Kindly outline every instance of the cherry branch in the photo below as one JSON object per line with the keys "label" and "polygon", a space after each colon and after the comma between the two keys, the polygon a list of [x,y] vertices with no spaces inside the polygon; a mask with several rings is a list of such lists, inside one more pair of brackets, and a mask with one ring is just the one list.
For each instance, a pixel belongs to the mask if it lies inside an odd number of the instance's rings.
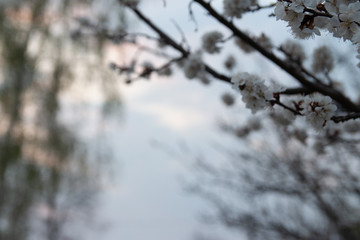
{"label": "cherry branch", "polygon": [[[355,113],[344,116],[334,116],[331,120],[337,123],[346,121],[352,119],[360,118],[360,106],[355,104],[340,92],[324,84],[317,82],[313,82],[307,79],[303,74],[304,72],[298,69],[294,66],[279,58],[271,52],[268,51],[240,30],[231,22],[226,19],[211,7],[210,3],[205,2],[202,0],[193,0],[193,2],[197,2],[208,11],[208,13],[229,29],[231,30],[234,36],[238,37],[256,50],[268,59],[285,71],[303,85],[303,87],[288,89],[280,93],[283,94],[309,94],[315,92],[319,92],[330,97],[341,105],[348,111],[357,113]],[[181,44],[179,44],[171,37],[158,27],[137,8],[130,8],[135,14],[155,32],[156,32],[163,41],[181,53],[180,59],[186,59],[191,53],[190,51],[185,49]],[[217,71],[211,67],[205,64],[205,71],[217,79],[229,83],[231,82],[231,77],[225,75]],[[300,116],[299,112],[284,105],[279,101],[272,101],[272,103],[280,106]],[[308,73],[304,73],[310,77]]]}
{"label": "cherry branch", "polygon": [[282,103],[278,100],[270,100],[269,102],[274,105],[276,105],[274,104],[278,105],[291,112],[295,115],[303,116],[302,115],[299,111],[298,111],[290,107],[289,107]]}
{"label": "cherry branch", "polygon": [[[167,34],[158,27],[149,19],[136,8],[130,8],[136,15],[154,31],[158,34],[160,38],[164,40],[164,42],[171,46],[182,54],[182,57],[185,58],[189,56],[190,52],[183,47],[174,40]],[[205,71],[207,72],[215,78],[222,81],[230,83],[231,79],[230,77],[218,72],[214,69],[206,64],[205,65]]]}
{"label": "cherry branch", "polygon": [[325,95],[330,97],[341,105],[346,109],[351,112],[360,112],[360,107],[354,103],[340,92],[326,85],[319,83],[315,83],[307,79],[298,69],[282,60],[272,53],[268,51],[240,30],[230,21],[225,18],[212,7],[209,3],[202,0],[192,0],[201,6],[213,17],[226,27],[233,32],[234,35],[242,40],[255,49],[260,53],[266,58],[278,66],[303,85],[311,90],[319,92]]}
{"label": "cherry branch", "polygon": [[280,93],[286,95],[291,95],[302,94],[307,95],[312,93],[315,92],[309,89],[310,88],[303,87],[300,87],[296,88],[288,88],[282,92]]}
{"label": "cherry branch", "polygon": [[330,119],[336,123],[343,122],[350,120],[355,119],[356,119],[360,118],[360,113],[352,113],[354,114],[350,114],[345,116],[335,116]]}

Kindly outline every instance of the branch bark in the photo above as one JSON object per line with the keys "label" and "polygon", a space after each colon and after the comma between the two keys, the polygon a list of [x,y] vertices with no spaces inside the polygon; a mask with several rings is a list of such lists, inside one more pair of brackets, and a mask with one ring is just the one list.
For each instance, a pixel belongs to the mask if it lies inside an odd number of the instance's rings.
{"label": "branch bark", "polygon": [[192,0],[201,6],[213,17],[230,30],[231,30],[234,35],[242,40],[258,51],[261,54],[286,72],[299,82],[305,87],[310,89],[310,90],[319,92],[326,96],[330,96],[333,100],[337,102],[341,105],[347,110],[351,112],[360,112],[360,106],[354,103],[340,92],[332,88],[320,83],[315,83],[310,81],[297,69],[291,65],[282,60],[272,53],[268,51],[240,30],[230,21],[226,19],[212,7],[209,3],[202,0]]}
{"label": "branch bark", "polygon": [[[158,34],[160,38],[161,38],[168,44],[181,53],[184,58],[188,57],[191,53],[185,49],[162,30],[159,28],[149,19],[137,9],[135,8],[131,8],[136,15],[154,31]],[[211,67],[209,65],[205,64],[205,71],[211,75],[215,78],[222,81],[230,83],[231,79],[231,77],[225,75],[220,73]]]}

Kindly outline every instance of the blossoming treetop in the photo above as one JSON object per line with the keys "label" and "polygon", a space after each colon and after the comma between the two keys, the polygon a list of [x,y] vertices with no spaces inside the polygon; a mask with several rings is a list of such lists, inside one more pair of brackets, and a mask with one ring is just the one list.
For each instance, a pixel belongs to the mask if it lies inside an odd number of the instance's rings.
{"label": "blossoming treetop", "polygon": [[[135,64],[131,66],[120,66],[114,63],[112,67],[127,75],[127,83],[139,78],[147,78],[152,74],[167,75],[172,74],[170,70],[176,63],[184,72],[187,79],[198,79],[207,84],[210,78],[230,83],[237,92],[241,94],[243,102],[253,113],[278,106],[274,111],[282,111],[289,122],[293,122],[298,116],[304,118],[310,125],[319,130],[333,123],[339,123],[360,118],[360,105],[349,98],[346,94],[337,87],[331,75],[335,65],[332,51],[325,45],[316,49],[313,54],[313,61],[310,70],[304,66],[305,54],[301,46],[293,41],[287,41],[279,46],[272,45],[271,37],[264,34],[253,36],[239,27],[234,20],[242,18],[247,13],[255,13],[265,9],[273,8],[273,14],[277,20],[286,21],[289,27],[296,38],[305,39],[312,38],[323,33],[331,33],[334,38],[339,38],[357,46],[358,52],[357,58],[360,58],[360,2],[356,0],[281,0],[265,5],[256,0],[223,0],[223,9],[216,9],[210,1],[200,0],[189,0],[189,14],[193,17],[192,6],[196,4],[203,8],[210,17],[218,21],[221,25],[232,33],[231,38],[225,38],[220,31],[212,31],[205,33],[202,37],[202,49],[191,51],[184,41],[180,43],[160,28],[138,8],[140,0],[120,0],[120,2],[129,8],[138,18],[156,33],[157,37],[146,36],[156,41],[162,46],[167,46],[178,52],[178,56],[172,57],[166,56],[168,62],[161,66],[154,66],[150,64],[143,65],[141,71],[137,71]],[[256,51],[279,67],[299,83],[299,88],[287,88],[273,83],[269,84],[268,80],[250,73],[242,72],[229,76],[219,71],[204,61],[203,54],[219,54],[224,46],[230,39],[234,39],[236,44],[246,52]],[[132,35],[123,31],[109,36],[119,43]],[[234,70],[235,58],[231,56],[223,64],[229,69]]]}

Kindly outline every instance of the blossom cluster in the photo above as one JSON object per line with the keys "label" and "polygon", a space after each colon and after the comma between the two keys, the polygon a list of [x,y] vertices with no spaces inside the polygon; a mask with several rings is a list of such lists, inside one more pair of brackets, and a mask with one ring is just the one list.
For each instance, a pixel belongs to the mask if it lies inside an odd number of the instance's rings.
{"label": "blossom cluster", "polygon": [[[289,101],[284,101],[283,104],[288,107],[288,109],[282,108],[272,114],[272,117],[278,121],[282,125],[288,125],[295,120],[296,114],[305,116],[308,123],[316,129],[320,129],[325,126],[328,121],[334,116],[337,109],[336,105],[332,103],[332,98],[318,94],[313,94],[305,97],[301,97],[300,99]],[[247,73],[241,73],[234,75],[231,81],[233,84],[233,88],[241,93],[243,101],[248,109],[253,113],[271,106],[271,101],[274,100],[274,93],[278,93],[284,89],[278,88],[270,88],[265,85],[264,80],[261,80],[258,76]]]}
{"label": "blossom cluster", "polygon": [[306,58],[306,55],[302,47],[299,43],[296,42],[291,40],[288,40],[282,44],[281,47],[282,51],[284,51],[289,57],[292,60],[298,63],[302,63]]}
{"label": "blossom cluster", "polygon": [[320,36],[320,29],[326,30],[332,33],[334,37],[341,38],[344,40],[349,40],[356,44],[360,39],[360,29],[359,25],[360,21],[360,2],[356,0],[293,0],[289,1],[278,1],[275,8],[275,14],[277,19],[287,21],[293,32],[298,38],[307,38],[312,36],[315,34]]}
{"label": "blossom cluster", "polygon": [[[282,107],[275,108],[274,106],[274,111],[271,111],[270,116],[276,123],[282,126],[287,126],[293,123],[293,122],[296,118],[296,116],[294,112],[289,111],[289,110]],[[293,109],[298,104],[294,101],[292,101],[288,99],[284,100],[286,101],[282,101],[283,104]]]}
{"label": "blossom cluster", "polygon": [[252,113],[256,113],[258,111],[270,106],[269,100],[272,100],[273,94],[265,84],[263,80],[261,80],[258,76],[246,73],[240,73],[235,75],[234,75],[231,81],[233,84],[233,88],[241,93],[243,102],[245,103],[247,108],[251,109]]}
{"label": "blossom cluster", "polygon": [[[269,37],[263,33],[262,33],[258,36],[250,36],[250,33],[246,32],[247,35],[249,36],[261,46],[265,49],[269,51],[271,51],[273,47],[273,45]],[[237,37],[235,39],[235,44],[240,48],[246,53],[249,53],[254,51],[256,50],[249,45],[249,44]]]}
{"label": "blossom cluster", "polygon": [[193,54],[189,56],[186,60],[183,65],[183,68],[185,75],[188,79],[192,79],[200,76],[203,75],[204,69],[205,67],[200,53],[196,54]]}
{"label": "blossom cluster", "polygon": [[217,53],[220,52],[221,48],[219,45],[223,38],[223,34],[217,31],[210,31],[212,32],[205,33],[202,37],[202,46],[205,51],[211,54]]}
{"label": "blossom cluster", "polygon": [[223,2],[224,10],[224,14],[229,17],[241,18],[243,13],[247,11],[251,6],[255,6],[257,4],[257,0],[224,0]]}
{"label": "blossom cluster", "polygon": [[317,95],[311,95],[305,97],[301,105],[303,107],[301,111],[305,116],[307,121],[316,129],[320,129],[326,125],[327,121],[329,121],[334,115],[337,109],[336,105],[332,103],[332,99],[331,98],[327,96]]}
{"label": "blossom cluster", "polygon": [[325,46],[322,46],[314,50],[313,57],[312,68],[314,72],[318,73],[319,72],[329,73],[333,68],[334,66],[334,60],[331,52],[329,48]]}

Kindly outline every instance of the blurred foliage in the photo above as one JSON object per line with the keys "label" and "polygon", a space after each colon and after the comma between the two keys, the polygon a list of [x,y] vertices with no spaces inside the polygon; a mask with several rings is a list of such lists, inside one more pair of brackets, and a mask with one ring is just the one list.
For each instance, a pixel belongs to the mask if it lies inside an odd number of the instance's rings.
{"label": "blurred foliage", "polygon": [[[105,2],[94,0],[39,0],[17,1],[10,0],[0,2],[0,240],[36,239],[73,239],[63,230],[69,216],[80,215],[79,211],[91,208],[98,187],[101,159],[93,159],[80,139],[76,136],[76,132],[58,118],[61,107],[61,95],[75,83],[81,81],[86,83],[102,79],[111,80],[106,71],[101,70],[103,49],[105,42],[100,38],[74,38],[77,24],[74,13],[83,11],[90,14],[92,6],[98,2]],[[114,110],[114,103],[120,104],[119,93],[115,87],[110,92],[103,88],[104,108]],[[100,15],[94,20],[104,24],[111,20]],[[119,11],[120,26],[124,19],[123,13]]]}
{"label": "blurred foliage", "polygon": [[279,121],[279,117],[272,112],[269,116],[263,115],[260,119],[250,118],[245,124],[231,123],[224,123],[222,129],[240,141],[237,148],[230,148],[219,143],[218,148],[223,156],[213,161],[198,156],[195,163],[196,179],[190,184],[189,189],[213,204],[212,212],[205,221],[220,223],[231,229],[247,234],[247,239],[324,239],[356,240],[360,239],[360,180],[359,176],[360,162],[359,130],[346,132],[341,125],[337,125],[330,129],[317,134],[309,135],[306,131],[306,126],[293,126]]}

